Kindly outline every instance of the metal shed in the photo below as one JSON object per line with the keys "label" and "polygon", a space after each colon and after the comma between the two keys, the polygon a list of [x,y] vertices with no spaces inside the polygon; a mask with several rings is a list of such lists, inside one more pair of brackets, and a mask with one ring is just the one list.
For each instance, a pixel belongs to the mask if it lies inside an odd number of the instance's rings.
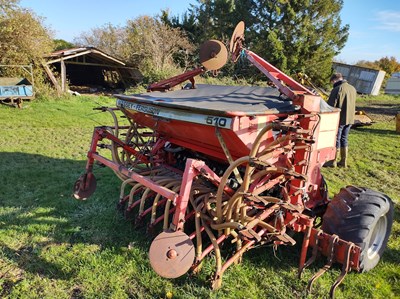
{"label": "metal shed", "polygon": [[356,88],[357,92],[363,94],[378,95],[385,76],[385,72],[383,71],[352,65],[341,63],[334,62],[333,67],[336,72],[342,73],[343,77],[351,84]]}
{"label": "metal shed", "polygon": [[385,93],[388,94],[399,95],[400,93],[400,72],[396,72],[398,73],[393,73],[391,77],[387,80],[386,84]]}
{"label": "metal shed", "polygon": [[82,47],[78,48],[67,49],[54,52],[46,56],[47,62],[43,65],[47,74],[55,87],[60,92],[65,92],[67,89],[67,83],[72,86],[101,86],[109,89],[122,88],[126,88],[135,84],[142,80],[142,75],[138,70],[119,59],[112,56],[94,47]]}

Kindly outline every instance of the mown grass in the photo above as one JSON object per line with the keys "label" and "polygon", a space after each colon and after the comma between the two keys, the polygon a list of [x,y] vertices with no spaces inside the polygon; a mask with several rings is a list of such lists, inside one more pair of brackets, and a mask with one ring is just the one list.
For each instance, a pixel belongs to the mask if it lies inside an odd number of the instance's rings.
{"label": "mown grass", "polygon": [[[225,274],[222,288],[217,291],[210,291],[209,280],[214,268],[213,257],[207,258],[202,271],[198,276],[187,276],[169,281],[160,277],[151,270],[147,255],[151,240],[144,233],[144,229],[135,230],[114,208],[118,199],[120,182],[109,169],[96,167],[95,172],[98,181],[96,193],[86,202],[79,202],[72,199],[71,195],[74,182],[84,170],[86,154],[89,147],[93,127],[100,124],[110,124],[111,119],[107,114],[94,112],[92,108],[101,105],[113,105],[114,99],[102,97],[77,97],[56,101],[33,101],[20,110],[0,106],[0,298],[166,298],[169,291],[177,298],[324,298],[328,296],[330,286],[340,273],[340,267],[336,267],[318,280],[311,294],[306,296],[305,289],[308,280],[324,263],[323,259],[307,270],[300,281],[296,275],[300,249],[299,245],[279,248],[275,254],[271,247],[260,247],[246,253],[242,264],[230,267]],[[379,108],[369,112],[381,118],[374,125],[351,131],[350,169],[323,169],[331,194],[338,192],[341,187],[350,184],[369,187],[387,193],[396,203],[395,221],[388,248],[378,266],[370,272],[361,274],[351,272],[336,292],[337,298],[400,298],[400,181],[399,177],[400,161],[400,134],[395,133],[394,112],[399,108],[400,98],[360,99],[359,104],[363,109],[374,105]]]}

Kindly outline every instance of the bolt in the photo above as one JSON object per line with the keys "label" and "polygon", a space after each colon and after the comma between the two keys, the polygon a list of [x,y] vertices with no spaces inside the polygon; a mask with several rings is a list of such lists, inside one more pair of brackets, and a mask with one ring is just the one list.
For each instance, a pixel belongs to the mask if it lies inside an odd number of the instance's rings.
{"label": "bolt", "polygon": [[167,256],[169,259],[173,259],[176,258],[178,254],[177,254],[176,250],[172,249],[171,249],[167,252]]}

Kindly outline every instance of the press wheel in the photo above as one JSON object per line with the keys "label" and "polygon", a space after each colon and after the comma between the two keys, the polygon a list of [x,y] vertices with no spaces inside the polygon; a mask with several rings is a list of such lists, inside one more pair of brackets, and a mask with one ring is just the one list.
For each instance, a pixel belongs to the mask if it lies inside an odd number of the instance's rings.
{"label": "press wheel", "polygon": [[185,274],[193,264],[195,255],[195,249],[192,241],[183,231],[166,231],[158,235],[152,242],[149,252],[149,257],[151,265],[155,272],[161,276],[167,278],[176,278]]}

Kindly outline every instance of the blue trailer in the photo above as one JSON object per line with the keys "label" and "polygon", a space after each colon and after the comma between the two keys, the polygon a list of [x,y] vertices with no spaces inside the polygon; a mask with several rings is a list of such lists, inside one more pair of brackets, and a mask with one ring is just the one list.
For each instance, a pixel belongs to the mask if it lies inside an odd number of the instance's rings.
{"label": "blue trailer", "polygon": [[[24,100],[32,100],[35,96],[33,85],[33,79],[32,70],[30,73],[32,77],[31,81],[26,78],[18,77],[0,77],[0,103],[17,107],[21,108]],[[26,68],[23,69],[27,70]]]}

